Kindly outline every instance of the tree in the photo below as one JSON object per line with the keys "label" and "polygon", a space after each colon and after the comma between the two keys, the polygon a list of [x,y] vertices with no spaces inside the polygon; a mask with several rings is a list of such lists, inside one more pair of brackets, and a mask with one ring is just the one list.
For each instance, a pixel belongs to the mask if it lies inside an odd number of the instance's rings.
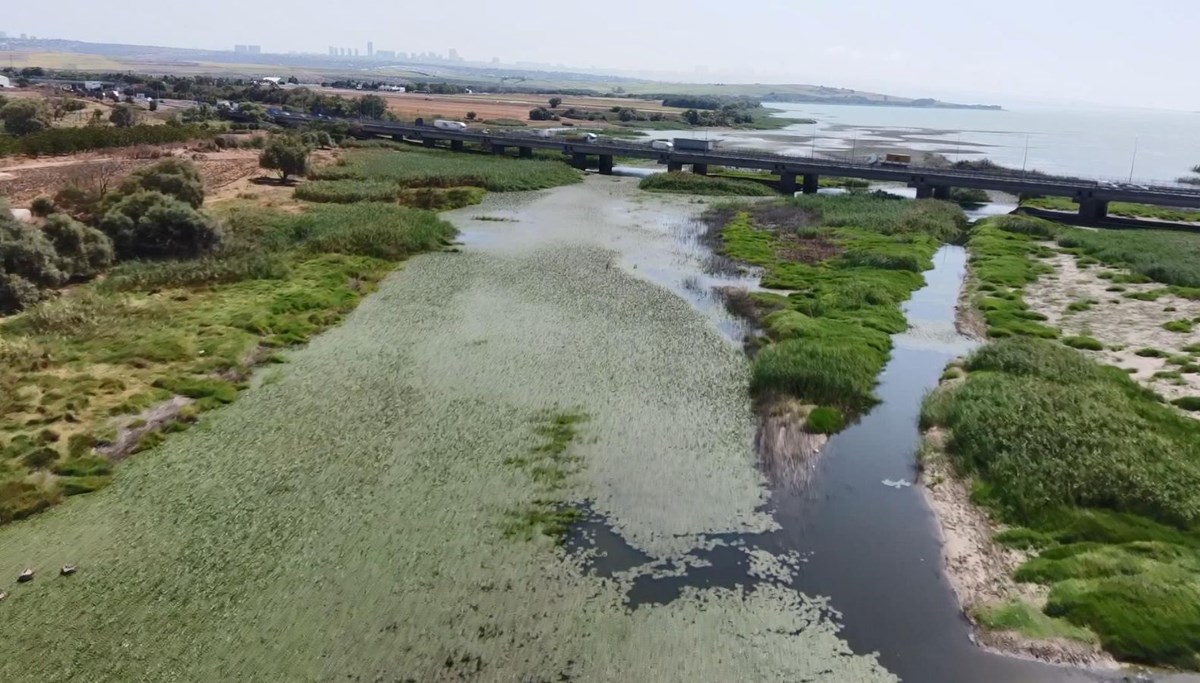
{"label": "tree", "polygon": [[287,83],[292,84],[299,84],[299,82],[298,78],[293,75],[294,76],[289,76],[287,80]]}
{"label": "tree", "polygon": [[476,118],[476,112],[472,111],[468,111],[466,114],[466,118],[469,120],[474,121]]}
{"label": "tree", "polygon": [[157,111],[158,107],[158,101],[152,98],[149,102],[148,107],[149,111]]}
{"label": "tree", "polygon": [[308,158],[311,150],[302,140],[293,136],[273,136],[267,144],[259,159],[260,166],[264,168],[274,170],[279,173],[281,182],[286,182],[290,176],[306,174],[308,167]]}
{"label": "tree", "polygon": [[220,241],[220,232],[210,220],[187,204],[159,192],[144,190],[124,197],[103,216],[99,227],[112,241],[116,253],[119,258],[193,258],[213,249]]}
{"label": "tree", "polygon": [[[117,201],[123,196],[146,190],[157,192],[181,201],[198,210],[203,203],[205,195],[202,179],[194,164],[185,159],[170,158],[135,172],[123,181],[119,187]],[[109,201],[110,206],[116,201]]]}
{"label": "tree", "polygon": [[375,119],[382,118],[387,109],[387,102],[383,97],[376,95],[366,95],[358,100],[357,110],[359,114],[365,117]]}
{"label": "tree", "polygon": [[102,232],[76,221],[66,214],[56,213],[48,217],[42,229],[46,237],[51,241],[58,256],[58,268],[70,280],[81,280],[90,279],[112,264],[114,255],[113,245],[110,239]]}
{"label": "tree", "polygon": [[43,290],[60,286],[66,282],[67,277],[59,267],[59,261],[52,243],[40,229],[13,218],[6,204],[0,201],[0,312],[6,313],[20,310],[46,297]]}
{"label": "tree", "polygon": [[45,107],[40,101],[31,99],[16,99],[8,102],[0,111],[0,117],[3,121],[5,130],[13,136],[24,136],[40,131],[50,126],[50,117]]}
{"label": "tree", "polygon": [[137,124],[139,116],[138,110],[132,105],[125,104],[115,107],[109,117],[109,121],[118,128],[126,128],[131,127]]}
{"label": "tree", "polygon": [[529,111],[529,120],[555,120],[555,114],[543,107],[538,107]]}
{"label": "tree", "polygon": [[684,119],[691,125],[697,125],[701,122],[701,117],[698,111],[694,109],[688,109],[684,114]]}
{"label": "tree", "polygon": [[550,108],[557,108],[562,102],[562,98],[558,97],[551,97],[549,100],[549,104]]}

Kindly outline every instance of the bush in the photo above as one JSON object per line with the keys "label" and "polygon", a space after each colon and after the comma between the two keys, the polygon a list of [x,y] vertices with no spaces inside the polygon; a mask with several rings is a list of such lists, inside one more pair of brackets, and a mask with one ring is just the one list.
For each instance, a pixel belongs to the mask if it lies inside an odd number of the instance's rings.
{"label": "bush", "polygon": [[137,125],[130,128],[120,128],[100,126],[91,126],[67,128],[49,128],[16,139],[7,144],[5,138],[0,138],[0,156],[20,154],[35,156],[46,154],[66,154],[90,150],[146,144],[158,144],[185,141],[207,136],[210,132],[196,126]]}
{"label": "bush", "polygon": [[31,213],[35,216],[44,218],[55,211],[54,201],[49,197],[43,195],[34,199],[30,206]]}
{"label": "bush", "polygon": [[114,255],[112,242],[104,233],[81,223],[64,214],[52,214],[43,225],[43,232],[53,244],[58,256],[59,268],[68,279],[81,280],[90,279],[112,264]]}
{"label": "bush", "polygon": [[1092,337],[1086,336],[1076,336],[1072,337],[1067,337],[1062,340],[1064,344],[1072,348],[1084,350],[1099,351],[1104,350],[1104,345],[1098,340]]}
{"label": "bush", "polygon": [[220,232],[210,220],[185,203],[157,192],[143,190],[125,197],[106,213],[100,224],[100,229],[110,237],[119,258],[193,258],[211,250],[220,241]]}
{"label": "bush", "polygon": [[12,136],[21,137],[36,133],[50,127],[50,114],[40,100],[36,99],[21,98],[8,101],[0,110],[0,121],[3,121],[5,131]]}
{"label": "bush", "polygon": [[1181,409],[1192,412],[1200,411],[1200,397],[1191,396],[1175,399],[1172,403]]}
{"label": "bush", "polygon": [[120,199],[122,195],[129,195],[141,191],[153,191],[172,197],[197,209],[202,206],[205,196],[203,181],[193,162],[183,159],[171,158],[136,171],[121,184],[116,200]]}
{"label": "bush", "polygon": [[0,312],[10,312],[20,310],[44,298],[44,294],[39,290],[61,286],[67,281],[68,275],[62,271],[60,260],[50,239],[38,228],[13,219],[5,204],[0,203]]}
{"label": "bush", "polygon": [[128,104],[115,106],[109,117],[109,121],[115,126],[119,128],[130,128],[137,124],[140,117],[140,111],[133,105]]}
{"label": "bush", "polygon": [[260,156],[259,162],[261,167],[277,171],[281,181],[286,182],[289,176],[302,176],[308,172],[308,158],[311,150],[300,138],[293,136],[272,136]]}

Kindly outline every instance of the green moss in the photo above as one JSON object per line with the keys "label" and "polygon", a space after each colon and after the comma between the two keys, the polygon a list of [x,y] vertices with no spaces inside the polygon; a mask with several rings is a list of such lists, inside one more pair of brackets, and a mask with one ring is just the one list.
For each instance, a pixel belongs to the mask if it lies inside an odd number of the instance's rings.
{"label": "green moss", "polygon": [[1170,354],[1161,350],[1147,347],[1134,351],[1135,355],[1142,357],[1159,358],[1164,358],[1169,357]]}
{"label": "green moss", "polygon": [[1081,312],[1091,310],[1095,304],[1101,303],[1097,300],[1093,299],[1088,299],[1084,300],[1078,300],[1068,305],[1067,312]]}

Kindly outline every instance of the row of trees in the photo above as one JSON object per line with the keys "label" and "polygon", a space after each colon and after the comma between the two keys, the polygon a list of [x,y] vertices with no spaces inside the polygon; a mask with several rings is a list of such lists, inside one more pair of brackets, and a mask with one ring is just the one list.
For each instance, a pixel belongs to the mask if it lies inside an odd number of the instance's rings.
{"label": "row of trees", "polygon": [[110,175],[99,174],[79,178],[58,192],[53,199],[44,196],[34,202],[33,209],[41,218],[41,226],[16,221],[6,207],[0,213],[0,312],[14,312],[49,297],[55,288],[91,278],[117,261],[133,259],[194,258],[215,249],[222,234],[214,221],[199,211],[204,199],[203,183],[195,166],[186,160],[170,159],[131,174],[114,191],[109,188]]}
{"label": "row of trees", "polygon": [[181,142],[211,135],[210,131],[194,125],[133,125],[128,127],[104,126],[89,126],[66,128],[47,128],[20,137],[10,136],[0,136],[0,156],[23,154],[33,156],[74,153],[84,151],[147,144],[159,144]]}
{"label": "row of trees", "polygon": [[[51,129],[53,121],[62,119],[67,113],[84,110],[88,105],[80,100],[69,98],[52,98],[48,100],[33,98],[20,98],[9,100],[0,95],[0,121],[6,134],[15,137],[23,137]],[[115,106],[107,118],[108,122],[117,127],[127,128],[139,124],[142,111],[131,103]],[[95,110],[93,118],[88,122],[88,126],[97,126],[105,124],[100,110]]]}

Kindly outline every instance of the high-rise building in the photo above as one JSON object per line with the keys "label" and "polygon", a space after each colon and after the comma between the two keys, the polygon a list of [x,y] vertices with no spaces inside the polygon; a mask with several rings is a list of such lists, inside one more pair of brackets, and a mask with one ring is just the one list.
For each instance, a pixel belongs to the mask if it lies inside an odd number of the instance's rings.
{"label": "high-rise building", "polygon": [[373,42],[369,41],[367,43],[367,58],[371,58],[375,56],[374,45],[373,47]]}
{"label": "high-rise building", "polygon": [[261,46],[257,45],[234,45],[234,53],[247,54],[261,54]]}
{"label": "high-rise building", "polygon": [[5,31],[0,31],[0,39],[6,39],[7,37],[7,35]]}
{"label": "high-rise building", "polygon": [[337,48],[332,46],[328,46],[328,52],[329,56],[337,56]]}
{"label": "high-rise building", "polygon": [[358,58],[359,54],[358,48],[354,48],[353,52],[353,56]]}
{"label": "high-rise building", "polygon": [[450,61],[459,61],[459,57],[456,48],[450,48],[448,52],[448,57],[446,58]]}

